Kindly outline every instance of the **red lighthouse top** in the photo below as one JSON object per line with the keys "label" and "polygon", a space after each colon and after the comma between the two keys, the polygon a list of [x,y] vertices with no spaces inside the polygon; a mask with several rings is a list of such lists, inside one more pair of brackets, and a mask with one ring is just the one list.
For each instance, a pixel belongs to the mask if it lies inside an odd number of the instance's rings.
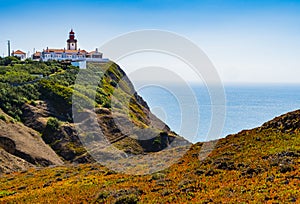
{"label": "red lighthouse top", "polygon": [[67,41],[68,43],[75,42],[76,44],[77,40],[75,38],[75,33],[72,28],[71,31],[69,33],[69,39]]}
{"label": "red lighthouse top", "polygon": [[77,50],[77,40],[75,38],[75,33],[72,28],[71,31],[69,33],[69,39],[67,41],[67,49],[70,50]]}
{"label": "red lighthouse top", "polygon": [[75,34],[72,28],[69,34],[69,38],[70,40],[74,40],[75,38]]}

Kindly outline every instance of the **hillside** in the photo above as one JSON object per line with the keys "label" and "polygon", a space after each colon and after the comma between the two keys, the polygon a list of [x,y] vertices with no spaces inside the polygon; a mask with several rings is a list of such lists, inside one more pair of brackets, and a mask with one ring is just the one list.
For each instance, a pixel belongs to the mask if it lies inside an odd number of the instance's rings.
{"label": "hillside", "polygon": [[[21,62],[14,58],[0,59],[0,149],[0,203],[203,203],[281,203],[300,202],[300,110],[295,111],[279,116],[257,128],[246,130],[219,140],[192,145],[177,135],[151,113],[145,101],[135,93],[133,86],[119,66],[112,63],[106,71],[105,64],[90,64],[84,75],[87,83],[75,88],[75,79],[80,70],[67,63],[49,62],[45,63],[28,61]],[[75,126],[92,127],[96,124],[100,128],[106,139],[116,148],[122,151],[113,169],[128,168],[132,173],[143,174],[135,176],[119,173],[97,163],[84,147]],[[92,148],[99,149],[102,140],[94,130],[89,128],[85,130],[83,139],[94,141]],[[72,118],[72,94],[84,102],[76,105],[75,111],[83,120],[74,122]],[[102,77],[95,93],[87,82],[94,80],[99,73]],[[172,166],[155,173],[155,169],[168,163]],[[204,145],[213,148],[206,158]],[[94,110],[87,110],[84,104],[89,104]],[[182,157],[181,151],[191,147]],[[144,159],[149,165],[145,166]]]}
{"label": "hillside", "polygon": [[6,114],[0,109],[0,113],[1,117],[0,122],[0,149],[1,153],[0,158],[1,161],[0,166],[0,172],[8,172],[18,170],[26,170],[23,168],[37,166],[62,165],[63,164],[62,160],[58,157],[56,153],[47,145],[44,142],[40,136],[37,132],[27,127],[20,123],[15,122],[13,119]]}
{"label": "hillside", "polygon": [[[93,149],[100,149],[101,141],[96,139],[103,133],[105,141],[124,153],[121,157],[133,155],[141,155],[162,150],[167,147],[175,147],[183,145],[189,145],[190,143],[172,132],[169,127],[151,113],[147,104],[136,92],[133,86],[121,68],[113,62],[105,63],[88,63],[87,69],[81,70],[67,62],[38,62],[29,60],[21,61],[13,57],[0,58],[0,114],[4,119],[1,123],[2,131],[0,136],[7,135],[5,141],[0,139],[0,145],[6,152],[11,153],[5,142],[7,138],[12,139],[14,144],[28,150],[36,150],[36,152],[30,151],[21,154],[13,152],[13,155],[35,166],[59,165],[65,163],[90,163],[95,162],[95,155],[102,152],[98,150],[92,158],[82,143],[86,140],[92,140],[96,145]],[[80,138],[78,134],[78,126],[92,127],[93,121],[95,126],[100,126],[101,130],[97,131],[90,129],[84,131]],[[56,158],[55,162],[49,160],[36,162],[35,155],[44,155],[45,154]],[[74,114],[86,117],[81,120],[74,122],[72,116]],[[43,150],[47,148],[51,150],[48,145],[53,149],[60,158]],[[22,169],[27,165],[13,168],[0,167],[0,168],[15,170]],[[83,84],[75,84],[75,80],[79,81],[81,75]],[[83,104],[89,104],[93,109],[87,109]],[[95,81],[96,86],[92,87],[89,83]],[[74,96],[77,100],[72,107]],[[26,136],[27,132],[33,137]],[[89,114],[95,114],[95,118]],[[40,144],[34,141],[39,140]],[[77,103],[80,100],[82,104]]]}
{"label": "hillside", "polygon": [[300,162],[300,141],[299,126],[287,132],[281,129],[291,129],[290,124],[286,122],[288,118],[294,118],[294,124],[298,124],[300,120],[300,111],[295,111],[276,118],[255,129],[242,131],[237,134],[228,136],[216,142],[216,147],[205,160],[199,161],[199,153],[203,144],[199,143],[192,146],[185,156],[169,168],[154,174],[139,176],[134,176],[119,174],[99,165],[93,164],[86,164],[42,169],[38,170],[33,169],[19,173],[1,175],[0,202],[38,203],[40,202],[57,203],[238,203],[280,203],[299,202],[300,174],[299,168]]}

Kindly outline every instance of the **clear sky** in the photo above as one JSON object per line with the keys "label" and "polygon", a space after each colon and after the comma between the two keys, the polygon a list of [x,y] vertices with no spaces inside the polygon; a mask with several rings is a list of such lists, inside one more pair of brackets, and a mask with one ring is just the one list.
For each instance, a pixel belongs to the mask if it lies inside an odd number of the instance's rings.
{"label": "clear sky", "polygon": [[41,50],[46,47],[61,48],[65,47],[68,32],[72,27],[75,31],[81,49],[93,50],[112,38],[127,32],[143,29],[161,29],[177,33],[189,39],[202,48],[214,64],[224,82],[283,83],[299,83],[300,73],[300,1],[292,0],[271,1],[241,0],[191,0],[187,1],[167,0],[136,1],[132,0],[109,1],[69,0],[34,1],[0,0],[0,55],[7,55],[7,40],[11,40],[12,50],[20,49],[26,52],[35,50]]}

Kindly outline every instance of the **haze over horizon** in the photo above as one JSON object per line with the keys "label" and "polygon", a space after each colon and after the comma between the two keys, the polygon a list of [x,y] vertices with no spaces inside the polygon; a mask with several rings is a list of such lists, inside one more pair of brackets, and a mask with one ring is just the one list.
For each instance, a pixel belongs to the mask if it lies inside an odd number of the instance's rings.
{"label": "haze over horizon", "polygon": [[[7,55],[7,40],[11,40],[12,50],[20,49],[26,52],[36,50],[41,50],[47,47],[52,48],[65,48],[69,30],[73,28],[76,34],[80,48],[90,51],[115,37],[128,32],[144,29],[160,29],[176,33],[185,37],[200,47],[207,55],[215,66],[222,80],[226,83],[299,83],[300,47],[300,2],[295,0],[280,1],[276,0],[272,1],[218,0],[212,1],[208,0],[198,1],[156,1],[138,1],[134,0],[122,1],[73,1],[69,0],[63,1],[35,1],[31,0],[25,1],[6,1],[0,0],[0,20],[1,24],[0,33],[0,56]],[[174,70],[179,72],[184,68],[172,64]],[[186,74],[185,79],[193,81],[193,74]],[[125,72],[130,72],[130,66],[123,66]],[[127,62],[127,65],[138,64],[138,60],[134,62]]]}

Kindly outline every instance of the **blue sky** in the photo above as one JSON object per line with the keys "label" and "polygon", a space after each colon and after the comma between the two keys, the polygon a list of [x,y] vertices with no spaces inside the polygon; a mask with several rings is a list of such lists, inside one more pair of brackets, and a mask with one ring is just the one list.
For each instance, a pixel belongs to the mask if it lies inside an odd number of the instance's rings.
{"label": "blue sky", "polygon": [[6,42],[11,39],[12,49],[20,49],[24,51],[41,50],[46,47],[60,48],[64,47],[70,27],[74,29],[81,49],[93,50],[112,38],[127,32],[143,29],[161,29],[177,33],[189,39],[199,46],[208,56],[214,64],[224,82],[279,83],[298,83],[300,74],[300,1],[283,0],[279,1],[212,0],[186,1],[173,0],[161,1],[156,0],[148,1],[83,1],[69,0],[59,1],[55,0],[49,1],[4,1],[0,0],[0,55],[7,54]]}

